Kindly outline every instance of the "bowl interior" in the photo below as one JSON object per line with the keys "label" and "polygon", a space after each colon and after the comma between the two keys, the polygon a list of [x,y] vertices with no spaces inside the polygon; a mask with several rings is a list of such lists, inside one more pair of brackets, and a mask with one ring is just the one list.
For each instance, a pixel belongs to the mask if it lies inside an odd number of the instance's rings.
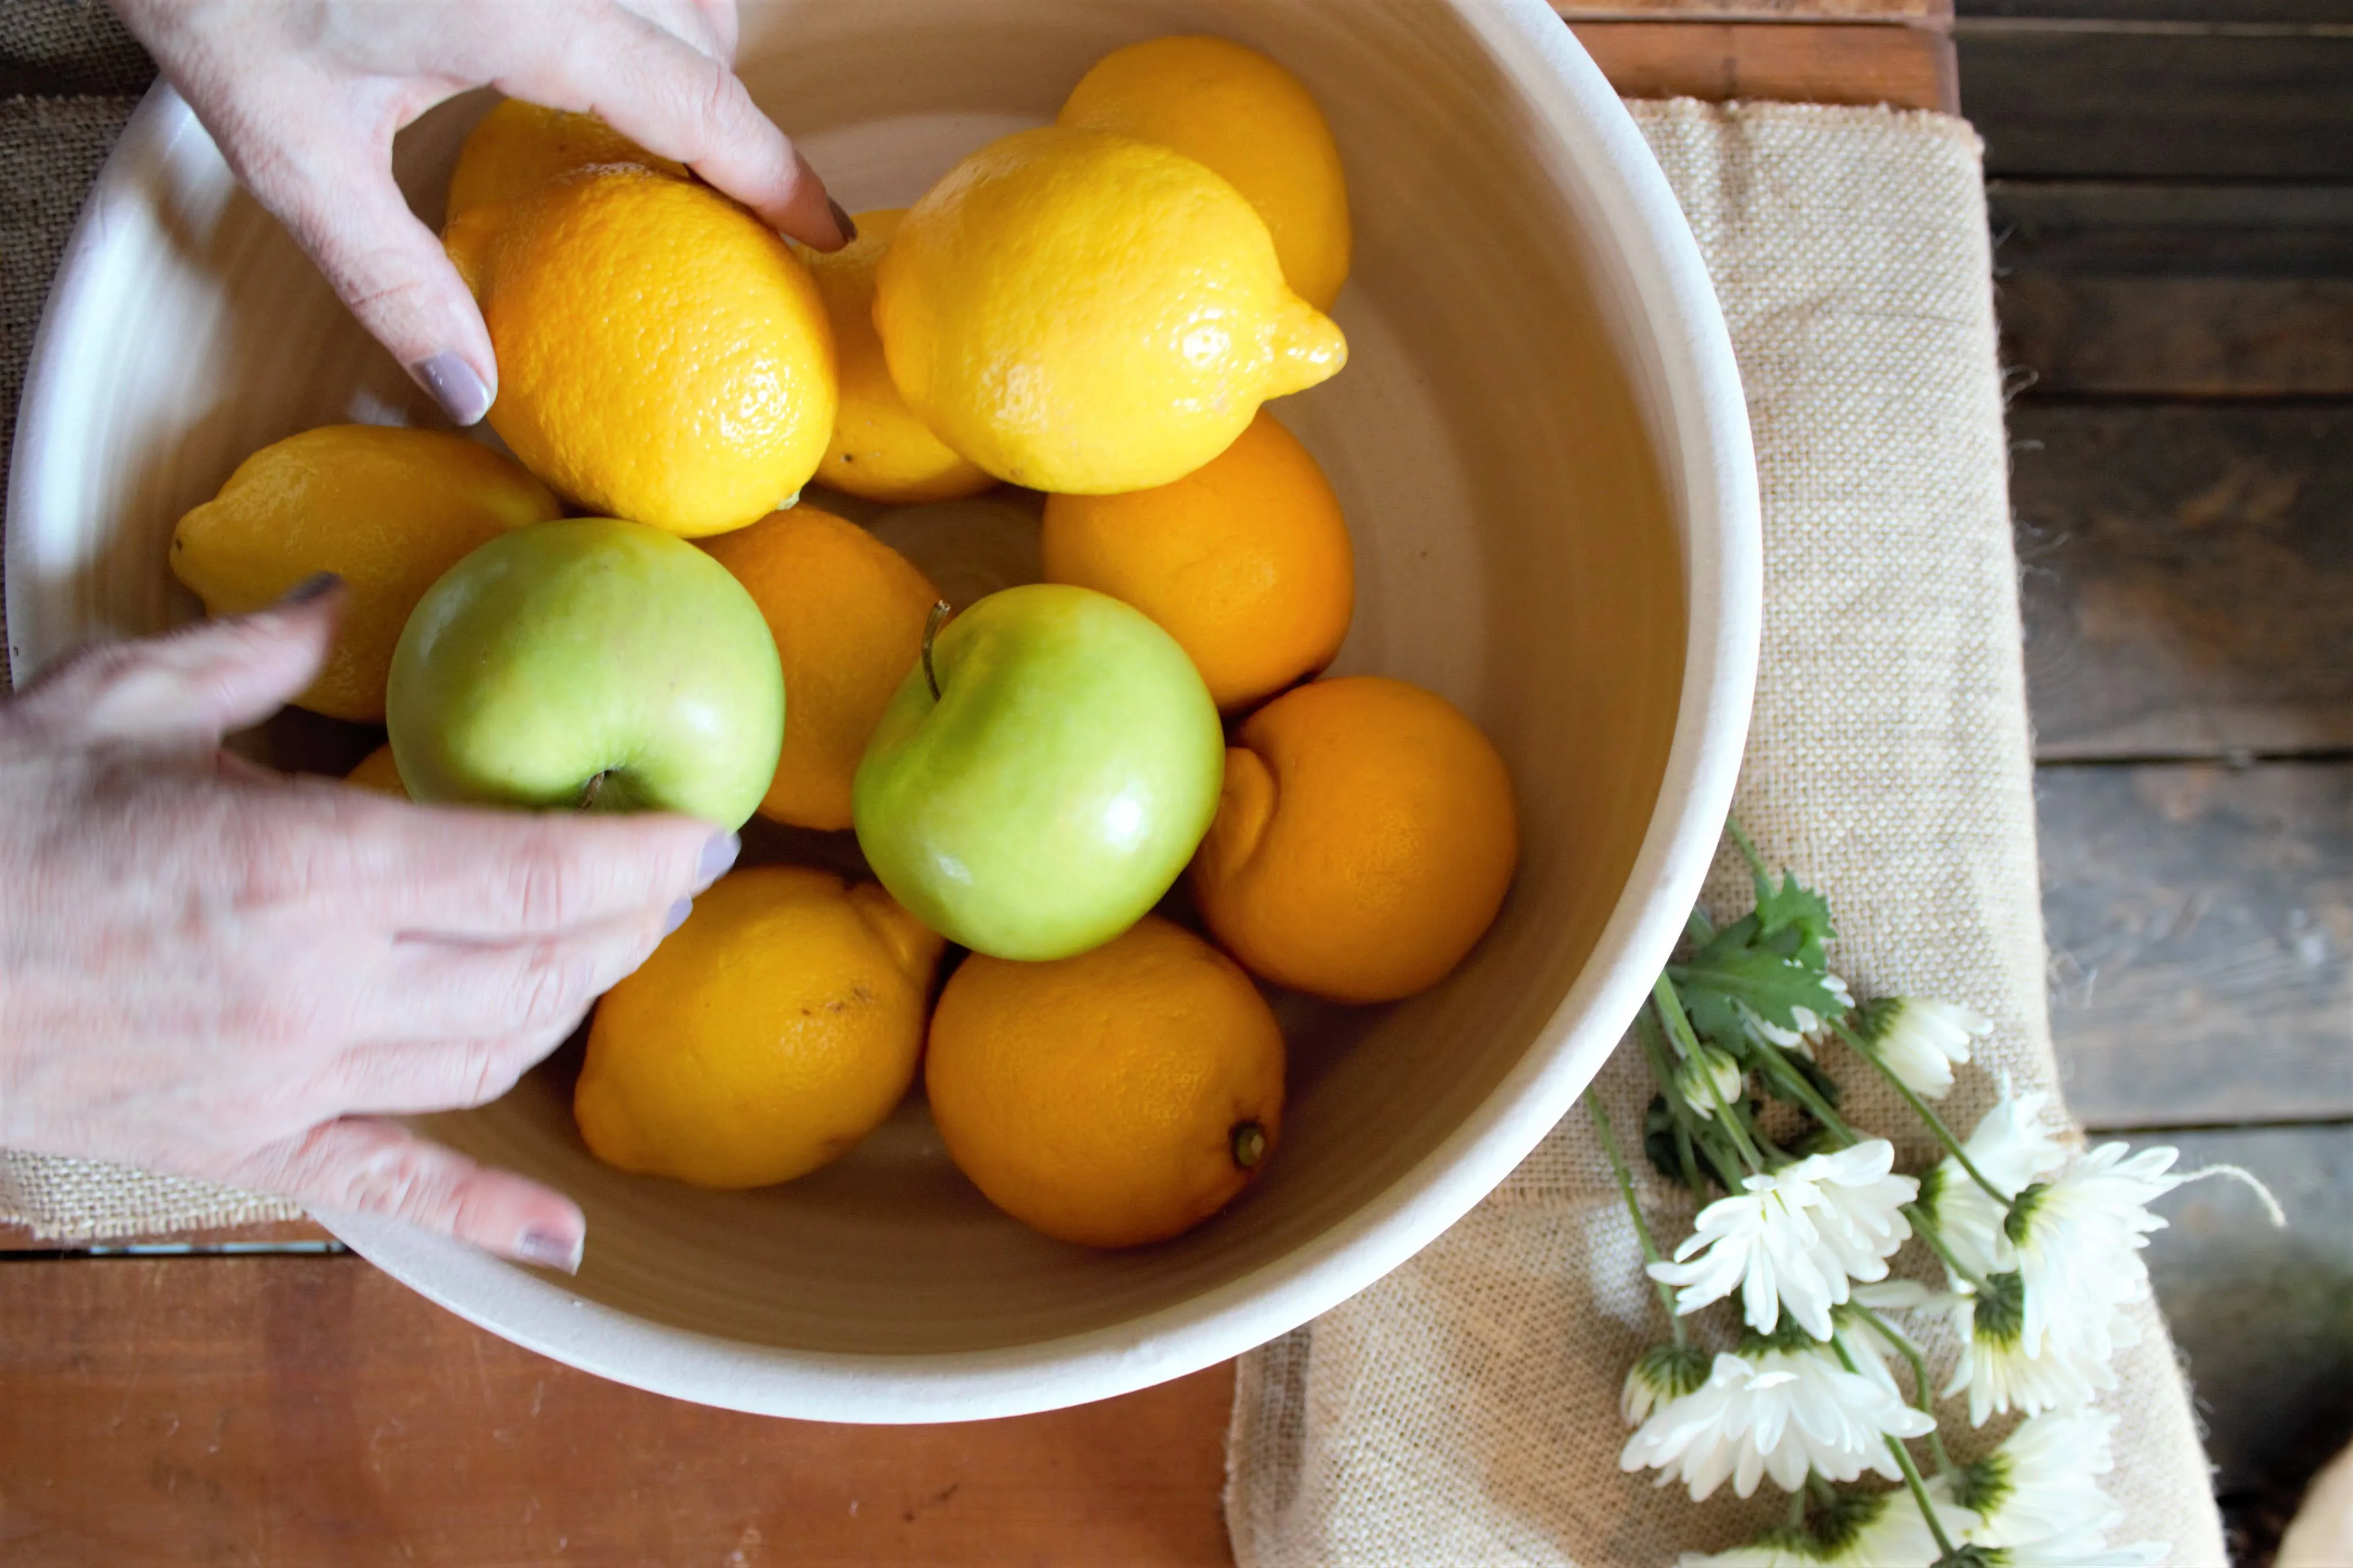
{"label": "bowl interior", "polygon": [[[630,1318],[776,1355],[983,1355],[1156,1321],[1315,1252],[1449,1142],[1532,1054],[1561,1048],[1561,1007],[1621,900],[1654,815],[1683,694],[1685,582],[1674,506],[1643,415],[1662,405],[1656,372],[1625,351],[1630,306],[1586,202],[1564,185],[1544,118],[1473,7],[1372,0],[1332,3],[813,0],[747,9],[742,74],[852,210],[908,204],[959,156],[1003,132],[1048,120],[1090,63],[1117,45],[1172,31],[1216,31],[1266,48],[1308,81],[1333,123],[1350,178],[1357,239],[1353,278],[1335,310],[1352,344],[1345,374],[1272,407],[1320,458],[1345,506],[1358,552],[1359,611],[1337,668],[1401,676],[1443,692],[1485,729],[1512,766],[1525,838],[1524,861],[1502,918],[1461,971],[1434,991],[1393,1007],[1345,1010],[1282,999],[1293,1048],[1286,1137],[1264,1180],[1225,1215],[1173,1244],[1109,1255],[1050,1242],[997,1214],[953,1169],[917,1102],[834,1167],[777,1189],[723,1195],[610,1172],[587,1156],[569,1121],[567,1065],[560,1057],[493,1107],[431,1120],[433,1132],[476,1156],[544,1177],[584,1203],[592,1242],[572,1295]],[[276,224],[233,187],[208,142],[193,132],[116,171],[114,230],[77,260],[85,308],[60,318],[75,351],[48,406],[76,427],[11,523],[10,628],[20,670],[90,637],[151,632],[195,613],[164,564],[172,523],[256,447],[336,419],[430,422],[433,414],[385,354],[358,332]],[[878,521],[953,576],[965,522],[1018,572],[1032,510],[1005,491],[974,504]],[[487,101],[479,95],[438,110],[401,139],[398,173],[429,222],[459,139]]]}

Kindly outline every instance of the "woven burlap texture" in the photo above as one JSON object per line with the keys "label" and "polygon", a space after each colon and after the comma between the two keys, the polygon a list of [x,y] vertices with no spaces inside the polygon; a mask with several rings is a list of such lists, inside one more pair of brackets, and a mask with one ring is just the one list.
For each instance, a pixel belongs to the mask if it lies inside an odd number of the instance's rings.
{"label": "woven burlap texture", "polygon": [[[1994,1037],[1947,1103],[1965,1129],[1993,1099],[1998,1079],[2053,1089],[2018,606],[1978,142],[1964,123],[1941,116],[1869,110],[1678,102],[1630,104],[1686,212],[1721,296],[1754,421],[1763,499],[1766,601],[1761,681],[1736,812],[1768,860],[1790,865],[1831,896],[1841,924],[1832,961],[1862,994],[1939,995],[1972,1003],[1996,1021]],[[1665,1331],[1588,1116],[1581,1106],[1475,1211],[1413,1260],[1341,1308],[1241,1360],[1229,1450],[1228,1518],[1241,1568],[1461,1568],[1506,1563],[1636,1568],[1730,1545],[1782,1516],[1785,1499],[1768,1484],[1746,1505],[1725,1496],[1704,1506],[1619,1470],[1620,1381],[1632,1358]],[[2139,1313],[2144,1342],[2121,1359],[2115,1492],[2130,1514],[2121,1538],[2168,1541],[2177,1568],[2221,1568],[2227,1559],[2184,1384],[2154,1308]],[[1615,1057],[1597,1084],[1621,1129],[1638,1127],[1649,1080],[1630,1048]],[[1849,1115],[1891,1135],[1915,1124],[1836,1058],[1852,1089]],[[1685,1234],[1692,1205],[1654,1178],[1644,1184],[1653,1225]],[[1705,893],[1714,908],[1736,908],[1746,875],[1725,861]],[[1929,1155],[1923,1137],[1902,1134],[1898,1147],[1915,1170]]]}

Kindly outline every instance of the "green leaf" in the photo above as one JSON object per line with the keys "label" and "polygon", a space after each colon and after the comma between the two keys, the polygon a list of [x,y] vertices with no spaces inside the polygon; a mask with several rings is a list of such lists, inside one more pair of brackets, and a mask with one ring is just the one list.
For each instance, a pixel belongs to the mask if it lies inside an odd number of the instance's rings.
{"label": "green leaf", "polygon": [[1739,930],[1734,926],[1683,964],[1670,963],[1667,972],[1697,1030],[1712,1038],[1726,1032],[1736,1037],[1746,1034],[1740,1006],[1779,1027],[1795,1030],[1800,1026],[1795,1012],[1800,1007],[1821,1018],[1840,1016],[1845,1007],[1820,964],[1757,946],[1729,947],[1724,940]]}

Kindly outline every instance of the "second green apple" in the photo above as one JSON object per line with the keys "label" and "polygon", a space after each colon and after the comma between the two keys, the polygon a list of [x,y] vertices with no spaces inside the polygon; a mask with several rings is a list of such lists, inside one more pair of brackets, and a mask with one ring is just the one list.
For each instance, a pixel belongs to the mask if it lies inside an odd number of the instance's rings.
{"label": "second green apple", "polygon": [[983,597],[943,628],[887,708],[854,780],[852,810],[859,842],[878,879],[901,903],[946,938],[997,958],[1034,962],[1070,956],[1110,941],[1152,908],[1181,872],[1214,816],[1222,782],[1225,746],[1218,711],[1190,659],[1167,634],[1135,609],[1098,592],[1065,585],[1030,584]]}

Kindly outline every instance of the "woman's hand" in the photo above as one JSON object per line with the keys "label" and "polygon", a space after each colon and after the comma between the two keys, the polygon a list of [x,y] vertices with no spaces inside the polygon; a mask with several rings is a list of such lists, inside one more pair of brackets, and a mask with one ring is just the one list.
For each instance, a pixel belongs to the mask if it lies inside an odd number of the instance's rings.
{"label": "woman's hand", "polygon": [[374,1116],[478,1105],[496,1097],[571,1032],[596,996],[637,966],[735,857],[735,837],[675,816],[559,816],[421,807],[328,780],[275,775],[221,751],[223,733],[258,722],[310,683],[329,645],[339,595],[331,580],[306,600],[153,640],[97,647],[68,660],[0,710],[0,1148],[95,1157],[287,1194],[321,1208],[382,1213],[535,1263],[576,1268],[586,1223],[571,1200],[518,1175],[482,1168]]}
{"label": "woman's hand", "polygon": [[792,144],[754,104],[731,68],[737,35],[733,0],[112,0],[112,5],[216,141],[236,174],[304,247],[355,316],[461,426],[480,420],[494,399],[498,370],[482,317],[433,233],[414,216],[389,173],[394,134],[439,102],[483,84],[543,106],[596,113],[653,153],[680,162],[784,232],[820,249],[838,248],[850,234],[849,220]]}

